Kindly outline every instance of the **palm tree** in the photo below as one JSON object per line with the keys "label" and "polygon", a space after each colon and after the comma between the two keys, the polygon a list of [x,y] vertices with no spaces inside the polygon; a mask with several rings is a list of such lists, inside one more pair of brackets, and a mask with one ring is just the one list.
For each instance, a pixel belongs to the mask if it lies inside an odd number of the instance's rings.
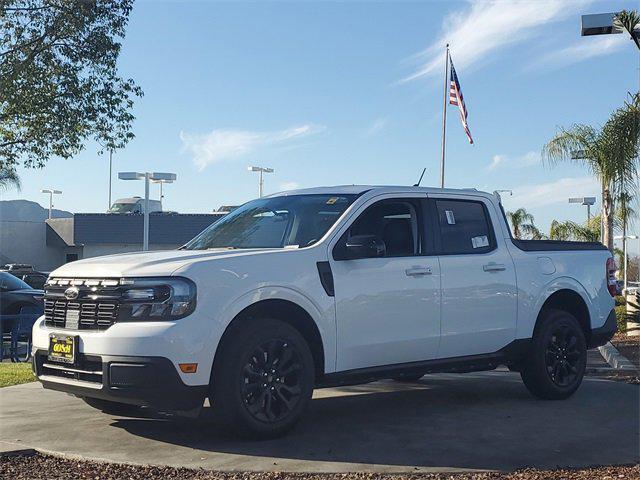
{"label": "palm tree", "polygon": [[634,94],[624,106],[614,112],[604,126],[599,130],[587,125],[575,125],[568,129],[560,128],[554,137],[543,147],[542,156],[545,162],[554,165],[562,161],[572,161],[585,164],[600,182],[602,199],[603,236],[602,241],[609,249],[613,251],[613,226],[614,198],[622,192],[631,190],[638,178],[638,166],[640,162],[638,155],[640,146],[640,94]]}
{"label": "palm tree", "polygon": [[19,190],[21,187],[21,183],[18,175],[14,168],[12,169],[5,166],[1,166],[0,169],[0,190],[6,190],[12,186]]}
{"label": "palm tree", "polygon": [[628,192],[621,192],[617,198],[616,220],[620,227],[622,234],[623,249],[621,253],[621,257],[622,259],[620,265],[623,265],[623,268],[626,267],[624,260],[624,252],[626,252],[627,232],[628,227],[632,225],[637,215],[637,211],[632,206],[635,200],[634,196]]}
{"label": "palm tree", "polygon": [[523,208],[519,208],[513,212],[506,212],[506,215],[512,228],[513,236],[517,239],[521,239],[524,234],[531,235],[538,231],[534,224],[534,216],[528,212]]}
{"label": "palm tree", "polygon": [[600,236],[600,216],[593,216],[585,225],[570,221],[560,222],[556,220],[552,220],[550,231],[549,238],[553,240],[561,240],[565,241],[570,240],[588,242],[598,241]]}
{"label": "palm tree", "polygon": [[632,39],[635,43],[640,50],[640,40],[637,33],[635,31],[636,26],[640,23],[640,16],[637,11],[633,10],[628,11],[624,10],[617,14],[614,20],[615,27],[621,28],[627,31]]}

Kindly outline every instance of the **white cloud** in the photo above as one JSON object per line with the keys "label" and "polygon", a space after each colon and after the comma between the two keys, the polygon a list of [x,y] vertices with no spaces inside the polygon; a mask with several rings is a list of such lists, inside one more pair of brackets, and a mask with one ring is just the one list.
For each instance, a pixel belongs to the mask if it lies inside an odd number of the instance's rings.
{"label": "white cloud", "polygon": [[564,0],[522,0],[506,1],[492,0],[488,1],[471,0],[466,8],[452,13],[445,18],[439,37],[425,50],[413,57],[421,64],[415,72],[402,80],[403,82],[434,75],[440,75],[443,68],[445,45],[449,42],[454,63],[458,70],[485,62],[486,57],[497,51],[514,45],[534,36],[539,33],[540,27],[575,16],[590,1]]}
{"label": "white cloud", "polygon": [[299,184],[300,183],[291,181],[292,182],[284,182],[280,183],[279,187],[280,191],[284,191],[295,190],[299,188]]}
{"label": "white cloud", "polygon": [[487,170],[492,171],[499,167],[501,165],[505,163],[507,156],[498,154],[493,156],[491,163],[487,166]]}
{"label": "white cloud", "polygon": [[568,47],[550,52],[531,64],[528,69],[543,68],[554,69],[577,63],[595,57],[609,54],[621,49],[628,40],[627,35],[609,35],[591,38],[582,38]]}
{"label": "white cloud", "polygon": [[498,154],[494,155],[491,162],[486,168],[488,171],[492,171],[498,168],[502,168],[507,166],[514,167],[526,167],[539,165],[541,160],[539,152],[530,151],[525,154],[518,157],[512,158],[504,154]]}
{"label": "white cloud", "polygon": [[207,134],[193,134],[181,131],[179,136],[183,144],[182,151],[192,154],[195,165],[201,170],[214,163],[243,156],[265,146],[284,143],[322,131],[323,127],[307,124],[273,132],[260,132],[226,129],[220,129],[214,130]]}
{"label": "white cloud", "polygon": [[365,131],[364,135],[365,137],[369,137],[374,135],[378,133],[385,128],[388,122],[386,118],[379,118],[375,120],[375,122]]}
{"label": "white cloud", "polygon": [[528,209],[547,206],[559,203],[567,203],[570,196],[596,196],[600,190],[600,186],[594,177],[568,177],[555,181],[533,185],[527,185],[513,189],[513,196],[509,197],[503,197],[504,203],[514,208],[523,207]]}

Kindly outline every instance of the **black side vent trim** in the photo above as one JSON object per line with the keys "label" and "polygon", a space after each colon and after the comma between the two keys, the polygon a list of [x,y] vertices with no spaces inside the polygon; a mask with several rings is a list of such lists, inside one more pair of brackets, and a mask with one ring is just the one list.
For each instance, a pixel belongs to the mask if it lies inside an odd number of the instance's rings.
{"label": "black side vent trim", "polygon": [[327,295],[331,297],[335,296],[334,285],[334,281],[330,265],[328,261],[321,262],[317,262],[317,267],[320,278],[321,283]]}

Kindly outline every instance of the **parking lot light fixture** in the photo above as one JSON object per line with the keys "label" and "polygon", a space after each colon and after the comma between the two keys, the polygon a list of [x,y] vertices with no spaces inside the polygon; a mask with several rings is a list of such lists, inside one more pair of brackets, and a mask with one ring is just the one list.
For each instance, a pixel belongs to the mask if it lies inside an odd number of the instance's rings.
{"label": "parking lot light fixture", "polygon": [[628,261],[627,244],[627,240],[632,239],[640,239],[640,236],[636,235],[620,235],[618,236],[614,236],[614,240],[622,240],[623,244],[623,260],[624,264],[623,271],[623,288],[625,292],[628,287],[628,280],[627,275]]}
{"label": "parking lot light fixture", "polygon": [[144,179],[145,183],[144,211],[143,214],[143,251],[149,251],[149,182],[152,181],[159,182],[157,181],[172,182],[177,179],[176,173],[151,172],[118,172],[118,178],[122,180],[140,180]]}
{"label": "parking lot light fixture", "polygon": [[580,204],[587,207],[587,221],[589,221],[591,217],[591,207],[596,203],[596,197],[572,197],[568,199],[570,204]]}
{"label": "parking lot light fixture", "polygon": [[62,194],[62,191],[53,189],[41,189],[41,193],[49,194],[49,207],[48,218],[51,219],[52,217],[53,200],[52,199],[54,194]]}
{"label": "parking lot light fixture", "polygon": [[263,195],[263,188],[264,184],[263,175],[265,173],[274,173],[274,169],[266,167],[253,166],[249,166],[247,171],[254,172],[259,172],[259,197],[261,198]]}

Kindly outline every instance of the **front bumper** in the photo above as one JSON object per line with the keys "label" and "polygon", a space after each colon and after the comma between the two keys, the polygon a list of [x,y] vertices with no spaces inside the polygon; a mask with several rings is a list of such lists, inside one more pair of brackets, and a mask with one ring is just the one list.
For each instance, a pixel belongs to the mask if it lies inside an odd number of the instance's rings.
{"label": "front bumper", "polygon": [[88,397],[129,404],[145,406],[160,410],[177,411],[190,410],[202,406],[208,390],[206,385],[198,386],[189,386],[182,381],[172,362],[166,358],[161,357],[133,356],[89,355],[80,354],[76,364],[72,366],[47,361],[47,350],[38,349],[34,352],[33,361],[34,372],[45,388],[65,392],[81,397]]}
{"label": "front bumper", "polygon": [[604,345],[611,340],[617,330],[617,323],[615,311],[613,308],[603,326],[592,329],[588,344],[589,349],[598,347]]}

